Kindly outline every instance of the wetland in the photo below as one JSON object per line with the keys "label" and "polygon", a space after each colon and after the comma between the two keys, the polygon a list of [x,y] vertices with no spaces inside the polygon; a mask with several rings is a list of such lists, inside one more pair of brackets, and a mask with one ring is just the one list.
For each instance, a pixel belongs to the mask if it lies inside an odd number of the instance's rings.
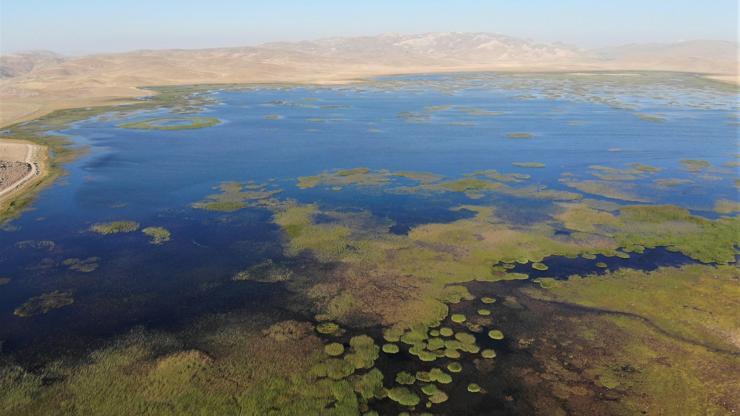
{"label": "wetland", "polygon": [[20,135],[51,147],[58,169],[44,189],[5,219],[0,234],[0,414],[143,415],[213,414],[226,415],[531,415],[731,414],[739,410],[736,380],[740,374],[740,277],[736,263],[740,241],[737,184],[737,90],[690,74],[634,72],[629,75],[467,73],[385,77],[353,84],[329,86],[247,85],[162,88],[159,96],[128,106],[60,112],[9,128],[4,135]]}

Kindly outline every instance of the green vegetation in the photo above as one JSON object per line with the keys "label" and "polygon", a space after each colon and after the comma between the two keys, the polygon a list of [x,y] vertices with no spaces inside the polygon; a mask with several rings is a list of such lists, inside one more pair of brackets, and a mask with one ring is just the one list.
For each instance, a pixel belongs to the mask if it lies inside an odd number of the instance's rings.
{"label": "green vegetation", "polygon": [[466,316],[463,314],[452,314],[450,318],[452,322],[459,323],[464,323],[466,320]]}
{"label": "green vegetation", "polygon": [[420,400],[419,396],[414,393],[406,387],[395,387],[388,390],[388,398],[396,402],[402,406],[413,407],[419,404]]}
{"label": "green vegetation", "polygon": [[[237,281],[252,281],[266,283],[284,282],[290,280],[293,276],[293,272],[289,269],[283,266],[273,263],[272,259],[268,259],[239,272],[233,276],[232,280]],[[320,325],[326,325],[330,328],[330,323],[325,323]]]}
{"label": "green vegetation", "polygon": [[485,349],[481,351],[481,357],[487,359],[492,359],[496,357],[496,353],[494,350],[490,349]]}
{"label": "green vegetation", "polygon": [[220,124],[221,121],[217,118],[211,117],[161,117],[126,123],[117,126],[121,128],[151,130],[163,130],[168,131],[205,128]]}
{"label": "green vegetation", "polygon": [[485,304],[492,304],[496,302],[496,299],[492,297],[484,296],[486,297],[481,297],[481,302]]}
{"label": "green vegetation", "polygon": [[496,340],[501,340],[504,338],[504,334],[499,330],[490,330],[488,333],[488,335],[491,339]]}
{"label": "green vegetation", "polygon": [[400,352],[400,349],[398,345],[389,343],[385,343],[387,344],[383,344],[382,349],[383,352],[387,354],[396,354]]}
{"label": "green vegetation", "polygon": [[477,393],[481,391],[481,387],[477,384],[473,383],[469,383],[467,387],[467,390],[472,393]]}
{"label": "green vegetation", "polygon": [[364,368],[368,369],[373,367],[374,361],[378,358],[380,349],[374,342],[372,338],[366,335],[359,335],[351,338],[349,342],[350,346],[349,352],[344,357],[345,360],[351,363],[355,368],[360,369]]}
{"label": "green vegetation", "polygon": [[637,115],[640,120],[657,123],[665,122],[666,118],[660,115],[644,114],[637,114]]}
{"label": "green vegetation", "polygon": [[402,371],[398,373],[397,374],[395,379],[396,383],[404,385],[411,385],[415,383],[416,379],[415,375],[413,375],[407,372],[403,371]]}
{"label": "green vegetation", "polygon": [[151,238],[150,243],[154,245],[159,245],[163,244],[171,239],[171,235],[170,231],[165,228],[161,227],[147,227],[143,229],[142,228],[142,232]]}
{"label": "green vegetation", "polygon": [[459,373],[462,371],[463,367],[459,362],[453,362],[449,364],[448,363],[447,369],[452,373]]}
{"label": "green vegetation", "polygon": [[103,223],[99,223],[95,224],[90,227],[90,231],[100,234],[105,235],[115,234],[120,233],[128,233],[137,231],[141,225],[139,223],[132,221],[115,221],[113,222]]}
{"label": "green vegetation", "polygon": [[334,357],[342,355],[344,353],[345,349],[344,345],[339,343],[333,342],[333,343],[326,344],[324,348],[324,352],[328,355]]}
{"label": "green vegetation", "polygon": [[603,278],[573,276],[567,280],[542,279],[547,283],[538,290],[532,289],[527,293],[542,299],[562,301],[605,311],[614,311],[639,316],[675,336],[718,349],[732,350],[736,348],[732,333],[736,324],[735,319],[736,299],[740,298],[740,288],[737,284],[737,269],[733,266],[710,267],[699,265],[690,265],[679,268],[662,268],[652,272],[623,269],[610,272]]}
{"label": "green vegetation", "polygon": [[20,317],[29,317],[46,313],[54,309],[62,308],[62,307],[70,305],[75,302],[70,292],[53,291],[55,292],[46,293],[29,299],[22,305],[15,309],[14,314]]}
{"label": "green vegetation", "polygon": [[316,327],[316,331],[321,334],[330,335],[338,333],[340,331],[340,327],[336,323],[330,322],[321,322],[323,323],[319,323]]}

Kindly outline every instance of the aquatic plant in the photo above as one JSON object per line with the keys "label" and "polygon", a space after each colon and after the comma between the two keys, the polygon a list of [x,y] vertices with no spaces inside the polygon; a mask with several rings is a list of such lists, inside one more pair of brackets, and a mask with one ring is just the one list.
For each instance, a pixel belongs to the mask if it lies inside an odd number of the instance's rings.
{"label": "aquatic plant", "polygon": [[459,362],[452,362],[448,364],[447,369],[452,373],[458,373],[462,371],[463,367]]}
{"label": "aquatic plant", "polygon": [[451,328],[447,327],[443,327],[439,329],[440,335],[440,336],[445,337],[451,337],[454,333],[454,332]]}
{"label": "aquatic plant", "polygon": [[732,200],[721,199],[716,201],[714,207],[714,211],[723,214],[731,214],[736,212],[740,212],[740,203],[736,201]]}
{"label": "aquatic plant", "polygon": [[383,352],[387,354],[397,354],[400,350],[399,346],[397,344],[385,343],[387,344],[383,344],[382,349]]}
{"label": "aquatic plant", "polygon": [[463,323],[466,321],[466,317],[464,314],[456,313],[457,314],[452,314],[450,317],[451,321],[455,323]]}
{"label": "aquatic plant", "polygon": [[468,392],[475,393],[477,393],[481,391],[481,387],[478,384],[474,383],[470,383],[467,387]]}
{"label": "aquatic plant", "polygon": [[14,315],[21,317],[29,317],[48,313],[49,311],[73,304],[74,300],[70,292],[54,291],[49,293],[45,293],[38,296],[33,297],[29,299],[23,304],[14,310]]}
{"label": "aquatic plant", "polygon": [[490,330],[488,333],[489,338],[490,338],[494,340],[501,340],[504,338],[504,334],[499,330]]}
{"label": "aquatic plant", "polygon": [[139,223],[132,221],[115,221],[113,222],[103,223],[99,223],[95,224],[90,227],[90,231],[100,234],[106,235],[120,233],[128,233],[133,232],[138,230],[140,226]]}
{"label": "aquatic plant", "polygon": [[544,168],[546,164],[539,162],[513,162],[512,165],[517,167],[526,168]]}
{"label": "aquatic plant", "polygon": [[340,343],[333,342],[328,344],[324,346],[324,352],[328,355],[334,357],[342,355],[344,353],[345,349],[344,345]]}
{"label": "aquatic plant", "polygon": [[118,127],[118,128],[152,130],[166,130],[170,131],[174,130],[197,129],[214,126],[222,122],[217,118],[211,117],[162,117],[160,118],[155,118],[139,121],[121,124]]}
{"label": "aquatic plant", "polygon": [[733,325],[732,319],[735,307],[732,300],[740,296],[740,290],[735,283],[737,272],[734,266],[718,266],[688,265],[679,268],[663,267],[651,272],[629,269],[622,269],[608,272],[605,279],[573,276],[567,280],[552,280],[538,290],[528,289],[527,293],[540,299],[548,299],[580,305],[599,310],[623,312],[641,316],[664,331],[695,342],[721,349],[733,349],[733,342],[729,334]]}
{"label": "aquatic plant", "polygon": [[697,173],[695,172],[700,172],[706,169],[711,166],[709,162],[704,160],[686,159],[680,161],[686,171]]}
{"label": "aquatic plant", "polygon": [[341,380],[353,374],[356,368],[354,367],[352,363],[346,360],[338,358],[329,358],[316,365],[312,369],[312,373],[319,377],[327,377],[333,380]]}
{"label": "aquatic plant", "polygon": [[71,270],[80,272],[84,273],[88,273],[96,270],[99,266],[99,262],[100,258],[96,257],[90,257],[85,259],[73,258],[69,258],[65,260],[61,263],[66,266]]}
{"label": "aquatic plant", "polygon": [[152,238],[151,239],[150,243],[156,245],[160,245],[171,240],[171,232],[165,228],[161,227],[147,227],[143,229],[142,228],[142,232]]}
{"label": "aquatic plant", "polygon": [[488,359],[492,359],[496,357],[496,352],[492,349],[483,349],[480,353],[483,358]]}
{"label": "aquatic plant", "polygon": [[532,265],[533,269],[541,271],[545,271],[549,269],[548,266],[544,264],[539,262],[532,263]]}
{"label": "aquatic plant", "polygon": [[372,398],[379,398],[385,395],[383,384],[384,377],[381,371],[376,368],[374,368],[364,374],[352,376],[351,381],[355,392],[357,392],[364,400],[368,400]]}
{"label": "aquatic plant", "polygon": [[452,377],[439,368],[434,368],[430,369],[429,373],[429,381],[438,383],[443,384],[450,384],[452,381]]}
{"label": "aquatic plant", "polygon": [[481,316],[489,316],[491,315],[491,311],[488,309],[478,309],[477,313]]}
{"label": "aquatic plant", "polygon": [[318,333],[328,335],[335,334],[340,331],[340,327],[336,323],[330,322],[322,322],[316,325],[316,330]]}
{"label": "aquatic plant", "polygon": [[378,358],[380,349],[375,343],[373,339],[366,335],[359,335],[351,338],[349,342],[350,346],[349,352],[344,357],[345,360],[353,364],[356,369],[372,368],[376,359]]}
{"label": "aquatic plant", "polygon": [[397,384],[410,385],[414,384],[416,380],[415,376],[407,372],[403,371],[397,373],[395,380]]}
{"label": "aquatic plant", "polygon": [[267,259],[235,274],[231,279],[235,281],[252,281],[264,283],[272,283],[289,281],[293,276],[293,272],[288,268],[274,263],[271,259]]}
{"label": "aquatic plant", "polygon": [[599,268],[606,268],[609,266],[606,263],[602,262],[599,262],[595,263],[595,266]]}
{"label": "aquatic plant", "polygon": [[492,297],[485,296],[480,298],[481,302],[485,304],[492,304],[496,302],[496,299]]}
{"label": "aquatic plant", "polygon": [[388,398],[396,402],[402,406],[412,407],[418,405],[420,401],[419,396],[414,393],[406,387],[395,387],[388,390]]}
{"label": "aquatic plant", "polygon": [[455,335],[455,339],[459,341],[464,344],[474,344],[476,341],[475,337],[471,334],[462,332],[457,332]]}
{"label": "aquatic plant", "polygon": [[507,134],[507,137],[511,139],[529,139],[534,137],[535,136],[531,133],[519,132],[514,132],[516,133],[511,133]]}
{"label": "aquatic plant", "polygon": [[274,196],[281,192],[279,189],[267,189],[267,185],[258,185],[242,184],[234,182],[224,182],[217,187],[222,193],[207,196],[204,200],[192,204],[193,208],[219,212],[234,212],[251,206],[262,207],[271,207],[275,205]]}

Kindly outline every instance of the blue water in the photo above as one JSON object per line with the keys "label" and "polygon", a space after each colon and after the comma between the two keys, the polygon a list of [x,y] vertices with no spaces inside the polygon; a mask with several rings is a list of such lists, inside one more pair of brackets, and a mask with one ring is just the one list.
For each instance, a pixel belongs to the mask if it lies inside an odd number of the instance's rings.
{"label": "blue water", "polygon": [[[589,165],[604,165],[625,170],[633,162],[663,168],[661,172],[635,183],[635,192],[657,203],[679,204],[711,218],[717,215],[710,210],[718,198],[737,200],[736,168],[722,165],[737,160],[736,96],[719,87],[679,90],[674,84],[619,90],[619,99],[635,108],[624,109],[560,91],[560,99],[541,94],[545,85],[535,76],[465,75],[389,78],[366,84],[341,87],[252,88],[211,92],[218,104],[206,106],[198,115],[222,119],[222,124],[204,129],[166,131],[125,129],[117,126],[129,122],[172,115],[167,109],[134,113],[122,119],[101,117],[81,122],[62,132],[79,144],[89,146],[89,153],[66,166],[68,174],[42,193],[32,207],[0,234],[0,276],[13,279],[0,289],[0,338],[8,351],[32,345],[58,344],[60,339],[79,344],[135,326],[175,322],[253,302],[268,302],[283,295],[276,288],[257,285],[234,285],[229,279],[235,272],[265,258],[281,259],[280,235],[265,209],[248,209],[228,214],[193,209],[190,205],[217,191],[212,189],[224,181],[270,183],[284,190],[280,196],[342,209],[365,209],[396,224],[392,231],[402,233],[419,223],[452,221],[468,214],[448,210],[469,200],[462,194],[394,195],[374,189],[352,188],[339,192],[324,189],[298,190],[295,178],[341,168],[367,167],[371,169],[430,172],[453,178],[484,169],[532,174],[526,183],[573,191],[558,181],[567,171],[590,180]],[[132,219],[146,226],[164,226],[172,232],[172,242],[154,247],[142,233],[101,236],[85,231],[95,222]],[[12,311],[28,298],[55,290],[73,291],[76,302],[71,306],[32,318],[16,318]],[[537,208],[552,203],[497,196],[492,200],[510,209],[512,220],[525,221],[543,214]],[[72,272],[59,263],[65,258],[100,257],[100,267],[92,273]],[[704,176],[686,172],[678,161],[698,158],[712,163]],[[694,183],[670,188],[656,188],[651,181],[662,178],[690,178]],[[56,244],[53,250],[20,248],[15,243],[26,240],[51,240]],[[587,86],[594,96],[616,97],[615,88],[590,80]],[[512,162],[543,162],[543,170],[514,167]],[[643,121],[635,113],[660,114],[664,122]],[[501,113],[495,116],[471,114],[459,108],[472,108]],[[508,139],[508,133],[533,133],[533,139]],[[416,123],[399,115],[406,111],[423,115]],[[452,106],[439,111],[424,111],[429,106]],[[44,261],[52,267],[38,267]]]}

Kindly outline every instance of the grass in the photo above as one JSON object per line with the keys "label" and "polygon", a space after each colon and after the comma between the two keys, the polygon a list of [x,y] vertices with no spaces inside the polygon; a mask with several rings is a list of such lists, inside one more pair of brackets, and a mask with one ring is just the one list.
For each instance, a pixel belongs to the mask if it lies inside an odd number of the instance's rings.
{"label": "grass", "polygon": [[555,300],[605,311],[621,312],[639,316],[652,323],[664,331],[682,339],[689,339],[696,343],[724,350],[733,350],[737,348],[732,334],[736,325],[735,319],[736,299],[740,298],[740,288],[737,284],[737,271],[734,266],[713,267],[698,265],[691,265],[680,268],[663,268],[652,272],[624,269],[610,272],[602,278],[573,276],[567,280],[547,279],[542,289],[533,289],[529,292],[541,299]]}

